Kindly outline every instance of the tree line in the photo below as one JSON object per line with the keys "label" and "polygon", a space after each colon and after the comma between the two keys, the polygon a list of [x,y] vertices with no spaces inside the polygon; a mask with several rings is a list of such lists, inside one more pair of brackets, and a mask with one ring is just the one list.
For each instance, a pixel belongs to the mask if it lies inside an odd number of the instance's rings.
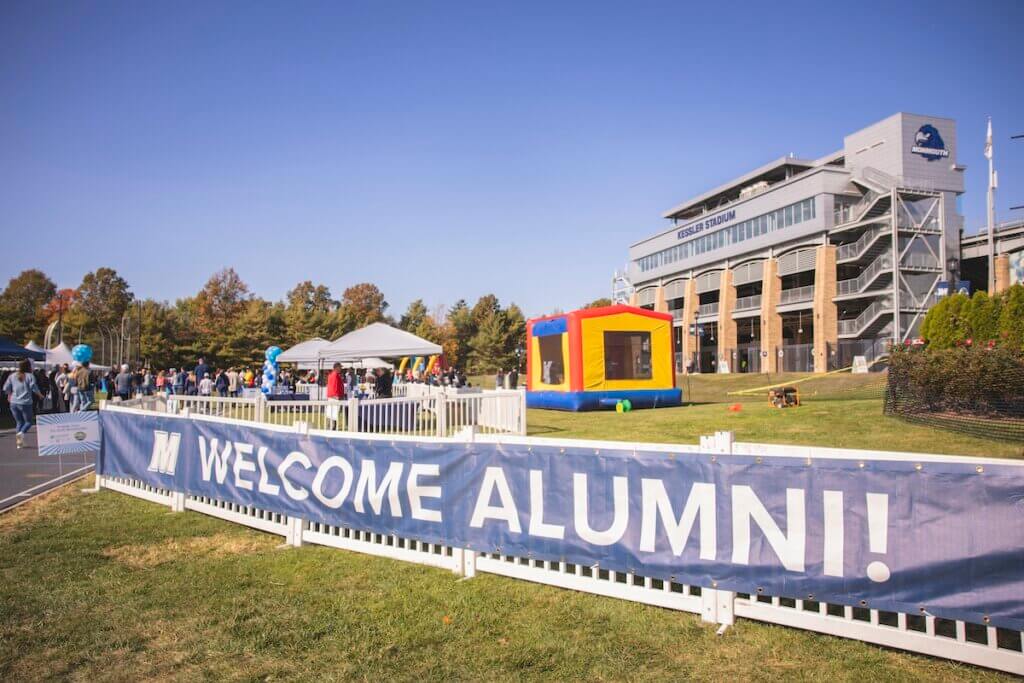
{"label": "tree line", "polygon": [[257,297],[231,267],[213,274],[197,294],[170,302],[136,298],[127,281],[111,268],[102,267],[85,275],[79,287],[59,289],[44,272],[31,268],[12,278],[0,296],[0,335],[24,344],[31,340],[42,343],[46,328],[60,317],[66,343],[88,343],[94,348],[94,362],[129,361],[160,368],[190,366],[201,356],[218,366],[260,364],[266,347],[276,344],[284,348],[316,336],[330,340],[374,322],[387,322],[442,346],[447,363],[474,373],[487,373],[525,362],[522,352],[525,341],[526,318],[514,302],[504,307],[492,293],[482,296],[472,305],[461,299],[448,308],[429,310],[423,299],[414,300],[397,320],[387,313],[389,306],[382,291],[371,282],[349,285],[337,299],[326,285],[305,281],[296,284],[281,302]]}

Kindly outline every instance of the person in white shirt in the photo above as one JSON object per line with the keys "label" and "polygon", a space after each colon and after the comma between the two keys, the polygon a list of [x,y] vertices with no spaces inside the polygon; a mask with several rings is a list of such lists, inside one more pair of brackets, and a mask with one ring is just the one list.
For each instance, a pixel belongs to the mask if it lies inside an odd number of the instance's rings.
{"label": "person in white shirt", "polygon": [[211,396],[214,382],[207,373],[198,383],[198,390],[199,395],[206,396]]}

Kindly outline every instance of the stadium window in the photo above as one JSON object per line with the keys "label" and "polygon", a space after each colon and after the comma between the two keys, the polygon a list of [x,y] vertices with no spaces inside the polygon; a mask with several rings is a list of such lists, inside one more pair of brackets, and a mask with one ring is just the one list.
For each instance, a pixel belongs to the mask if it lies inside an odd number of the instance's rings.
{"label": "stadium window", "polygon": [[541,365],[541,383],[549,385],[561,385],[564,381],[564,362],[562,340],[562,334],[554,334],[538,337]]}
{"label": "stadium window", "polygon": [[651,350],[651,332],[632,332],[604,331],[605,378],[609,380],[630,379],[652,379]]}

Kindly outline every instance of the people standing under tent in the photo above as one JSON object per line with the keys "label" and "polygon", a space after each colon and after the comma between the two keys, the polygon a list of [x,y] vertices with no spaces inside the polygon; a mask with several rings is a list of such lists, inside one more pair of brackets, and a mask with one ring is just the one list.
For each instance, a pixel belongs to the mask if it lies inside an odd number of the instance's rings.
{"label": "people standing under tent", "polygon": [[375,398],[392,398],[392,385],[390,372],[382,368],[376,369],[376,376],[374,382]]}
{"label": "people standing under tent", "polygon": [[354,397],[356,394],[357,379],[352,367],[345,369],[345,377],[346,395],[350,398]]}
{"label": "people standing under tent", "polygon": [[227,375],[222,368],[217,368],[215,376],[214,385],[218,396],[227,398],[229,383]]}
{"label": "people standing under tent", "polygon": [[244,377],[244,387],[252,387],[254,384],[254,380],[255,376],[251,368],[247,366],[245,370]]}
{"label": "people standing under tent", "polygon": [[67,364],[62,364],[61,369],[63,378],[62,385],[62,396],[64,404],[64,411],[69,413],[72,409],[72,388],[74,384],[74,380],[72,371]]}
{"label": "people standing under tent", "polygon": [[499,368],[495,376],[495,388],[500,389],[504,388],[504,374],[503,369]]}
{"label": "people standing under tent", "polygon": [[228,369],[227,375],[228,383],[228,396],[234,397],[238,395],[239,389],[239,374],[233,366]]}
{"label": "people standing under tent", "polygon": [[66,412],[66,407],[63,396],[67,380],[60,365],[56,365],[52,371],[50,377],[51,400],[52,404],[52,411],[59,413]]}
{"label": "people standing under tent", "polygon": [[74,370],[72,384],[73,399],[72,412],[79,412],[88,410],[93,402],[93,381],[91,375],[89,362],[83,362]]}
{"label": "people standing under tent", "polygon": [[335,362],[327,378],[326,391],[326,399],[336,399],[340,400],[345,397],[344,388],[344,384],[341,371],[341,363]]}
{"label": "people standing under tent", "polygon": [[39,393],[35,398],[33,407],[36,414],[43,412],[45,397],[49,392],[49,383],[44,370],[39,368],[32,371]]}
{"label": "people standing under tent", "polygon": [[513,389],[517,389],[518,385],[518,369],[514,367],[508,372],[508,388]]}
{"label": "people standing under tent", "polygon": [[3,391],[6,396],[16,424],[16,448],[23,448],[24,434],[28,432],[34,422],[33,411],[34,398],[43,398],[35,378],[31,371],[31,362],[27,359],[22,359],[18,365],[18,371],[9,374],[3,386]]}
{"label": "people standing under tent", "polygon": [[130,399],[131,395],[133,380],[128,364],[122,364],[120,371],[116,376],[114,382],[114,390],[116,394],[122,401],[126,401]]}

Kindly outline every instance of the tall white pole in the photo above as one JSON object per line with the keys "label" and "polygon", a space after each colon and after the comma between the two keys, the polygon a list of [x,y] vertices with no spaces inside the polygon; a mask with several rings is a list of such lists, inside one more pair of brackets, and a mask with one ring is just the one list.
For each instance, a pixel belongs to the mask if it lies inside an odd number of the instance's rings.
{"label": "tall white pole", "polygon": [[985,155],[988,161],[987,223],[988,269],[988,294],[995,294],[995,274],[994,270],[995,248],[995,239],[994,235],[995,227],[995,198],[996,180],[993,162],[993,146],[991,117],[989,116],[985,150]]}

